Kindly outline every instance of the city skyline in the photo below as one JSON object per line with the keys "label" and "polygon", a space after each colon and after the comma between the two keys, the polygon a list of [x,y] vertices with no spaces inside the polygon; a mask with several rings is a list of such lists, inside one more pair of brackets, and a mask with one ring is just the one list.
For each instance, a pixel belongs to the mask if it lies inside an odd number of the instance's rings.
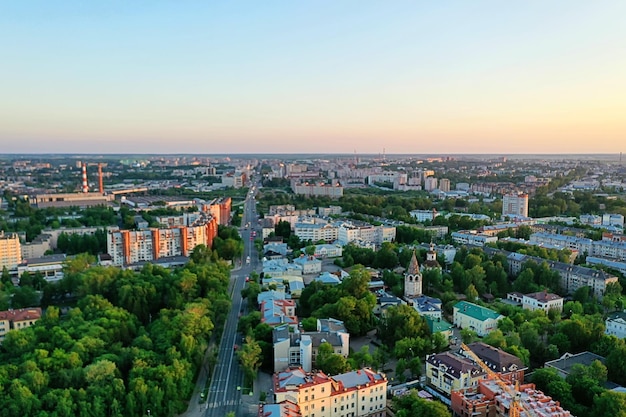
{"label": "city skyline", "polygon": [[622,22],[626,4],[573,2],[502,4],[487,2],[443,4],[398,1],[391,4],[374,2],[254,3],[223,4],[150,2],[109,2],[98,4],[63,1],[51,3],[39,1],[0,4],[0,35],[13,41],[0,46],[3,59],[0,75],[5,82],[0,103],[0,141],[3,153],[169,153],[226,154],[281,153],[438,154],[621,153],[626,132],[626,121],[622,115],[626,106],[626,56],[622,53],[626,30]]}

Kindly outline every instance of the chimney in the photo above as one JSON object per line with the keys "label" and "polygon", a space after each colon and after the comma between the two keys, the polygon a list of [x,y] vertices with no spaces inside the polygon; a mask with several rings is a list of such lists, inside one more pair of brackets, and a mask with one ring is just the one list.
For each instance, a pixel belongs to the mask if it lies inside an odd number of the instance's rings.
{"label": "chimney", "polygon": [[87,174],[87,166],[85,162],[83,162],[82,165],[82,192],[84,193],[88,193],[89,189],[88,187]]}
{"label": "chimney", "polygon": [[104,194],[103,179],[102,166],[102,162],[98,163],[98,168],[99,186],[99,192],[100,194]]}

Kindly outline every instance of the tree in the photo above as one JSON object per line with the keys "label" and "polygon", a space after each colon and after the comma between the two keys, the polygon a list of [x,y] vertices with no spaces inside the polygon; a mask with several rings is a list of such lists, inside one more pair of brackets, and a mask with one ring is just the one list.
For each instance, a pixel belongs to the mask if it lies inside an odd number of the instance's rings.
{"label": "tree", "polygon": [[241,348],[237,352],[237,354],[246,377],[249,381],[253,381],[256,377],[257,372],[262,363],[262,350],[257,341],[256,341],[250,336],[246,336],[245,342]]}
{"label": "tree", "polygon": [[334,353],[334,350],[331,344],[327,342],[322,342],[318,348],[318,353],[316,359],[316,366],[321,370],[328,375],[336,375],[344,373],[350,370],[350,366],[347,360],[342,355]]}
{"label": "tree", "polygon": [[417,391],[413,390],[407,395],[400,396],[393,399],[394,407],[397,411],[396,416],[401,417],[410,417],[414,416],[427,417],[450,417],[450,412],[444,404],[437,401],[430,401],[419,397]]}
{"label": "tree", "polygon": [[610,391],[604,391],[602,394],[594,398],[593,415],[595,417],[604,417],[608,416],[615,417],[626,417],[626,394],[620,392]]}

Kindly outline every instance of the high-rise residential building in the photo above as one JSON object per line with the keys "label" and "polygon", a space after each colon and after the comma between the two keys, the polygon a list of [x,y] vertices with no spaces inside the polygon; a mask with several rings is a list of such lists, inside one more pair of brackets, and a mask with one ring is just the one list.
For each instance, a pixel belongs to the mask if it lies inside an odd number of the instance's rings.
{"label": "high-rise residential building", "polygon": [[14,233],[5,234],[4,231],[0,231],[0,271],[6,266],[8,270],[16,268],[22,261],[20,241],[18,235]]}
{"label": "high-rise residential building", "polygon": [[202,212],[200,219],[195,220],[193,224],[169,228],[153,228],[138,230],[109,230],[107,237],[107,249],[114,265],[127,265],[142,262],[154,261],[161,258],[180,256],[189,256],[196,246],[203,244],[210,248],[214,239],[217,235],[218,227],[217,219]]}
{"label": "high-rise residential building", "polygon": [[439,182],[439,190],[445,192],[449,192],[450,190],[450,180],[446,178],[442,178]]}
{"label": "high-rise residential building", "polygon": [[435,177],[426,177],[424,181],[424,189],[427,191],[432,191],[438,188],[438,179]]}
{"label": "high-rise residential building", "polygon": [[520,217],[528,217],[528,205],[529,199],[528,194],[522,193],[518,194],[514,193],[503,195],[502,215],[503,217],[507,216]]}

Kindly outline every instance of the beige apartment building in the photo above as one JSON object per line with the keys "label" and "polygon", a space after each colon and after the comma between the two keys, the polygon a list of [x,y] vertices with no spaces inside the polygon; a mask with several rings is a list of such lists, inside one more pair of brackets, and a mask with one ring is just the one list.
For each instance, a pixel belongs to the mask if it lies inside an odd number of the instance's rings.
{"label": "beige apartment building", "polygon": [[300,368],[296,368],[274,374],[274,402],[278,404],[285,402],[290,402],[298,405],[302,417],[386,417],[387,387],[387,379],[385,375],[366,368],[330,377],[319,371],[309,373]]}
{"label": "beige apartment building", "polygon": [[18,235],[14,233],[5,234],[4,231],[0,231],[0,270],[6,266],[10,270],[16,268],[22,261],[20,241]]}

